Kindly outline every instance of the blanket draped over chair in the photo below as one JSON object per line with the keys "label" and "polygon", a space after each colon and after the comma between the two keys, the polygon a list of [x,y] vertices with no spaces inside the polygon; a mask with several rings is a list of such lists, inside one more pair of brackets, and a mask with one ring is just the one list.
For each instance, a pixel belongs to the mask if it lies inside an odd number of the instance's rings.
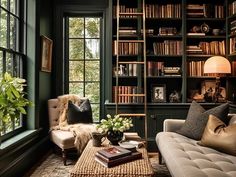
{"label": "blanket draped over chair", "polygon": [[80,154],[83,150],[88,142],[91,138],[91,133],[96,130],[95,124],[87,124],[83,123],[71,124],[69,125],[67,122],[68,102],[70,100],[75,104],[79,106],[81,102],[80,98],[76,95],[72,94],[68,94],[68,95],[59,96],[58,99],[59,100],[57,108],[59,112],[59,125],[52,127],[51,130],[56,130],[71,131],[75,137],[75,143],[74,141],[75,146]]}

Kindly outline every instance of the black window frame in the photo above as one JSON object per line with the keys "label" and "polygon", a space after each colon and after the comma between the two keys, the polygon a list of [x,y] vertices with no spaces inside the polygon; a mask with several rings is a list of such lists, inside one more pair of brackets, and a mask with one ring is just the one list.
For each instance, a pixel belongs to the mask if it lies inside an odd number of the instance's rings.
{"label": "black window frame", "polygon": [[[26,46],[26,15],[27,0],[18,0],[16,1],[17,5],[16,13],[11,12],[10,9],[10,0],[8,0],[7,3],[7,8],[1,6],[1,2],[0,5],[0,14],[3,9],[7,14],[7,45],[6,47],[2,47],[0,43],[0,55],[2,55],[2,66],[3,64],[2,70],[0,73],[1,77],[6,71],[16,77],[26,78]],[[21,127],[14,127],[14,123],[13,125],[13,130],[1,135],[1,140],[4,141],[22,132],[26,129],[26,121],[25,116],[21,116]],[[19,27],[14,31],[18,34],[14,35],[16,36],[15,43],[14,41],[15,48],[11,48],[10,41],[10,18],[12,17],[17,19],[19,23],[14,25]],[[10,71],[8,70],[6,66],[7,61],[7,55],[11,55],[11,62],[12,66]],[[3,124],[3,128],[4,130],[4,126]]]}
{"label": "black window frame", "polygon": [[[69,76],[69,52],[68,54],[69,48],[69,18],[72,17],[76,18],[76,17],[80,18],[80,17],[84,18],[89,17],[93,17],[97,18],[97,17],[101,18],[100,29],[100,59],[99,59],[95,61],[100,61],[100,81],[97,82],[100,82],[100,102],[98,103],[99,105],[100,110],[99,111],[99,116],[95,122],[99,122],[100,121],[100,117],[102,117],[104,113],[104,107],[102,103],[104,99],[103,98],[103,94],[102,90],[104,89],[104,83],[102,83],[102,79],[104,67],[103,65],[104,63],[103,59],[104,57],[104,47],[103,49],[104,43],[104,14],[100,12],[92,12],[88,11],[85,13],[65,13],[64,16],[64,57],[63,55],[64,61],[64,93],[68,94],[69,92],[69,83],[70,85]],[[82,83],[86,83],[85,79]],[[90,59],[86,59],[87,62]],[[84,71],[84,76],[85,74],[85,69]],[[85,92],[84,90],[83,95]],[[80,60],[75,60],[78,61]],[[95,82],[97,81],[92,81]]]}

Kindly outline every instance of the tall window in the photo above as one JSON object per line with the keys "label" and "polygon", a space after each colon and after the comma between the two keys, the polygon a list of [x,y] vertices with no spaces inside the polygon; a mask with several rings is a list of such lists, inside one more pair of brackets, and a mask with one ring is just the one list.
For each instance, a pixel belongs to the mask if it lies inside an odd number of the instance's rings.
{"label": "tall window", "polygon": [[[3,75],[3,73],[7,72],[11,74],[16,77],[23,77],[23,58],[25,58],[24,52],[25,32],[25,25],[24,14],[25,0],[0,0],[0,79]],[[8,138],[12,136],[23,129],[23,123],[21,118],[14,120],[8,120],[4,123],[0,121],[0,128],[1,126],[0,132],[3,140]]]}
{"label": "tall window", "polygon": [[101,51],[100,47],[101,41],[101,17],[68,17],[66,21],[66,26],[67,36],[66,34],[67,42],[67,50],[68,74],[67,72],[68,80],[68,89],[69,93],[77,94],[83,97],[89,98],[92,108],[94,121],[98,121],[100,112],[100,71]]}

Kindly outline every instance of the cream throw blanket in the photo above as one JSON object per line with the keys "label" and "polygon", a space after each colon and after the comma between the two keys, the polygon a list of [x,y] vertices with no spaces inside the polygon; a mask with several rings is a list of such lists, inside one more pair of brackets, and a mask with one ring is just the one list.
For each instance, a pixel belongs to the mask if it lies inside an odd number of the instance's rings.
{"label": "cream throw blanket", "polygon": [[59,100],[57,108],[59,112],[59,125],[51,128],[53,130],[57,130],[70,131],[74,134],[75,138],[75,142],[74,143],[79,153],[83,153],[82,152],[88,142],[91,138],[91,133],[96,130],[95,124],[87,124],[83,123],[73,124],[69,125],[67,122],[68,102],[70,100],[75,104],[79,106],[80,104],[80,98],[76,95],[72,94],[68,94],[68,95],[59,96],[58,99]]}

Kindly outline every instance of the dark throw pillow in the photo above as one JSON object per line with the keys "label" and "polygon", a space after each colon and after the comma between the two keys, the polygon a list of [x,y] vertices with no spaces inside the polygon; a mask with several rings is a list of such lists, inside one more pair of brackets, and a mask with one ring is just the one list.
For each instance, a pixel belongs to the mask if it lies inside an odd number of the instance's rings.
{"label": "dark throw pillow", "polygon": [[198,144],[216,149],[217,150],[236,156],[236,124],[234,124],[227,126],[221,120],[216,117],[212,115],[210,115],[201,140]]}
{"label": "dark throw pillow", "polygon": [[193,101],[191,105],[190,106],[186,120],[180,130],[176,131],[178,133],[185,136],[196,140],[200,140],[204,131],[206,125],[208,120],[209,115],[211,114],[217,117],[225,123],[227,124],[229,120],[227,119],[227,115],[229,110],[229,106],[228,103],[222,104],[218,106],[213,108],[206,111],[201,105],[194,101]]}
{"label": "dark throw pillow", "polygon": [[68,124],[83,123],[92,123],[92,111],[90,103],[88,99],[86,99],[78,106],[74,104],[70,101],[68,101],[68,107],[67,120]]}

